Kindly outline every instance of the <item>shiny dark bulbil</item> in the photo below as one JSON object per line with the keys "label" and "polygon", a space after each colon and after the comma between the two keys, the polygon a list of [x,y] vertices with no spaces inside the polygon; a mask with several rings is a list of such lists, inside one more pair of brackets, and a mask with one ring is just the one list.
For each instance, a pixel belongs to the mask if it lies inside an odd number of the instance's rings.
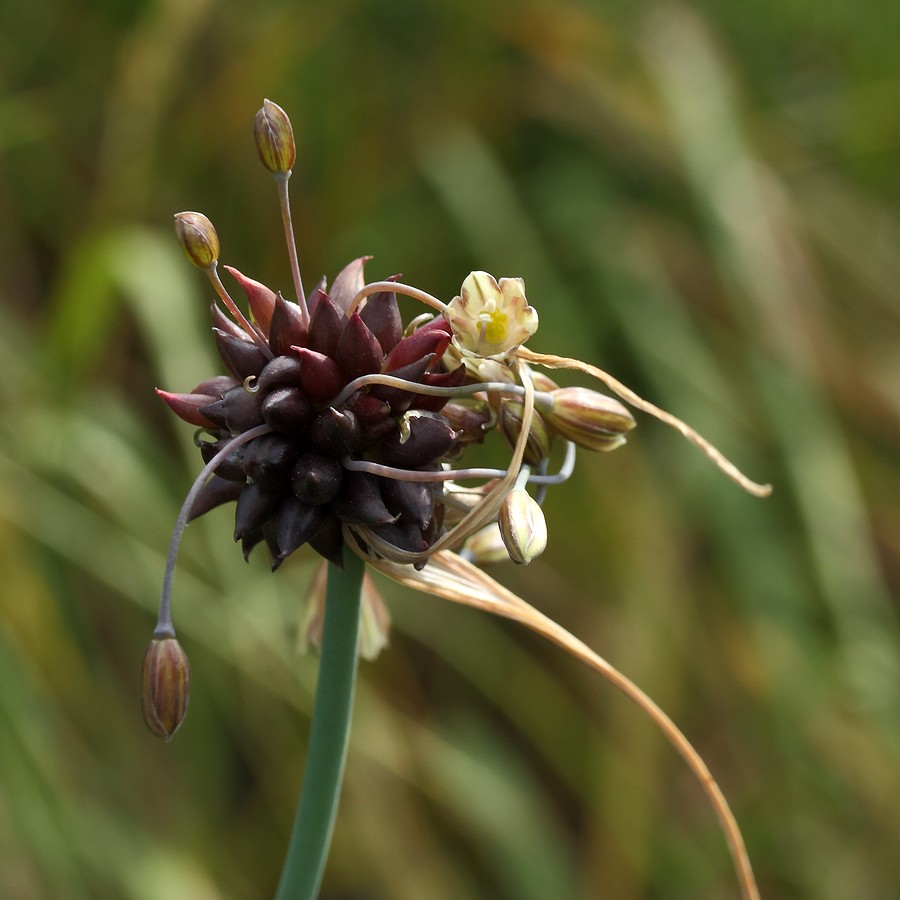
{"label": "shiny dark bulbil", "polygon": [[440,536],[443,517],[441,484],[404,481],[346,468],[348,460],[364,460],[410,471],[433,471],[457,453],[460,434],[441,412],[446,400],[390,386],[365,386],[335,405],[334,401],[350,381],[369,374],[388,373],[412,382],[433,385],[459,385],[466,379],[463,367],[447,372],[441,361],[450,340],[449,325],[439,316],[405,337],[395,293],[375,293],[351,316],[320,287],[309,297],[310,323],[304,328],[300,307],[234,271],[247,296],[261,336],[273,355],[271,359],[249,335],[213,306],[213,332],[221,359],[231,375],[210,378],[187,395],[157,391],[179,417],[204,429],[199,446],[203,460],[208,463],[231,438],[263,423],[273,430],[239,447],[224,458],[193,504],[191,519],[229,501],[236,500],[234,539],[241,542],[245,559],[257,544],[266,543],[275,568],[296,549],[307,543],[326,559],[343,564],[343,525],[364,526],[392,546],[416,552],[424,551]]}

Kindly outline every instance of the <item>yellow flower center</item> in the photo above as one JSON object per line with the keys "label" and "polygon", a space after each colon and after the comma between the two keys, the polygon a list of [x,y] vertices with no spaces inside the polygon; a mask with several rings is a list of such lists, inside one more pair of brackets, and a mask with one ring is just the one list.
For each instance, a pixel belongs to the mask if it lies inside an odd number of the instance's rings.
{"label": "yellow flower center", "polygon": [[509,316],[501,309],[494,308],[483,312],[478,316],[481,323],[481,338],[492,345],[502,345],[506,340],[509,328]]}

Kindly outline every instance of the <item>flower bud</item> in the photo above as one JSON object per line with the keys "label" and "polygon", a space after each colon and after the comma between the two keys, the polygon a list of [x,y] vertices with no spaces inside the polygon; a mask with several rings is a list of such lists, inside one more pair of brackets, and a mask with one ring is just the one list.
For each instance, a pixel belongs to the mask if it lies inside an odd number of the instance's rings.
{"label": "flower bud", "polygon": [[625,443],[625,434],[635,426],[635,420],[627,408],[615,399],[583,387],[568,387],[550,392],[550,405],[548,410],[542,410],[545,419],[549,425],[565,438],[588,450],[609,451]]}
{"label": "flower bud", "polygon": [[212,223],[204,214],[197,212],[182,212],[175,215],[175,229],[177,237],[187,257],[192,264],[201,269],[207,269],[218,261],[220,250],[220,246],[218,236]]}
{"label": "flower bud", "polygon": [[484,527],[470,536],[466,541],[463,548],[466,558],[478,566],[486,564],[501,562],[509,559],[509,554],[497,523],[495,522]]}
{"label": "flower bud", "polygon": [[516,563],[527,564],[543,552],[547,542],[547,530],[545,518],[541,507],[527,492],[524,488],[515,488],[507,494],[500,509],[498,523],[503,542],[511,559]]}
{"label": "flower bud", "polygon": [[[537,466],[550,455],[551,435],[549,429],[538,411],[534,409],[525,446],[524,457],[525,463],[531,466]],[[500,415],[500,426],[504,435],[511,445],[515,446],[522,428],[523,421],[524,405],[520,400],[502,400]]]}
{"label": "flower bud", "polygon": [[296,151],[293,131],[289,117],[281,107],[266,98],[261,109],[257,112],[254,122],[254,135],[259,158],[266,169],[273,173],[281,173],[290,172],[294,164]]}
{"label": "flower bud", "polygon": [[168,742],[184,721],[189,699],[190,667],[186,653],[174,637],[153,638],[145,654],[142,667],[142,711],[145,722],[151,731]]}

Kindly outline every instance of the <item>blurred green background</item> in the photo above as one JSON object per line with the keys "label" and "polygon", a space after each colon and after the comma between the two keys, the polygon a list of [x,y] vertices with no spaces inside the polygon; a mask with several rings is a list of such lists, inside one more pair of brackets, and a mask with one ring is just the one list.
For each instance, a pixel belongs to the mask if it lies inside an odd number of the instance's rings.
{"label": "blurred green background", "polygon": [[[12,1],[0,13],[0,405],[0,896],[7,899],[250,900],[273,895],[302,771],[316,660],[295,655],[298,609],[314,560],[301,552],[272,577],[261,553],[246,566],[230,540],[230,510],[219,510],[189,530],[176,580],[176,622],[193,664],[192,706],[184,728],[167,747],[145,729],[139,713],[138,670],[153,624],[166,544],[182,498],[199,467],[190,432],[151,393],[155,385],[183,391],[219,370],[208,331],[209,284],[184,261],[170,227],[173,212],[199,208],[217,223],[225,261],[278,288],[290,283],[274,192],[252,146],[252,116],[267,96],[291,114],[299,145],[293,195],[303,270],[310,281],[367,252],[371,278],[395,273],[449,300],[471,268],[524,277],[542,323],[533,348],[596,362],[705,433],[753,477],[776,484],[771,500],[745,497],[670,429],[643,416],[627,448],[607,457],[581,455],[575,479],[548,497],[549,551],[525,571],[501,565],[492,573],[606,656],[658,700],[702,751],[739,817],[765,898],[894,899],[900,879],[900,656],[897,615],[900,543],[900,120],[899,5],[888,0],[735,4],[368,0],[243,3],[202,0],[89,4]],[[357,900],[724,898],[737,895],[732,870],[713,816],[680,760],[625,698],[557,650],[511,625],[382,583],[395,623],[390,649],[361,672],[346,785],[323,898]]]}

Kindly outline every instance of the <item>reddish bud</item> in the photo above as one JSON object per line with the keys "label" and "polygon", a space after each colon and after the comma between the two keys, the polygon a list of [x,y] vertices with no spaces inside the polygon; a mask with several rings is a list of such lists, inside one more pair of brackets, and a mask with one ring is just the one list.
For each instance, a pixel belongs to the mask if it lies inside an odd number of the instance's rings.
{"label": "reddish bud", "polygon": [[151,731],[168,742],[179,728],[185,718],[189,699],[190,668],[187,656],[175,637],[153,638],[145,654],[142,667],[142,711],[145,722]]}

